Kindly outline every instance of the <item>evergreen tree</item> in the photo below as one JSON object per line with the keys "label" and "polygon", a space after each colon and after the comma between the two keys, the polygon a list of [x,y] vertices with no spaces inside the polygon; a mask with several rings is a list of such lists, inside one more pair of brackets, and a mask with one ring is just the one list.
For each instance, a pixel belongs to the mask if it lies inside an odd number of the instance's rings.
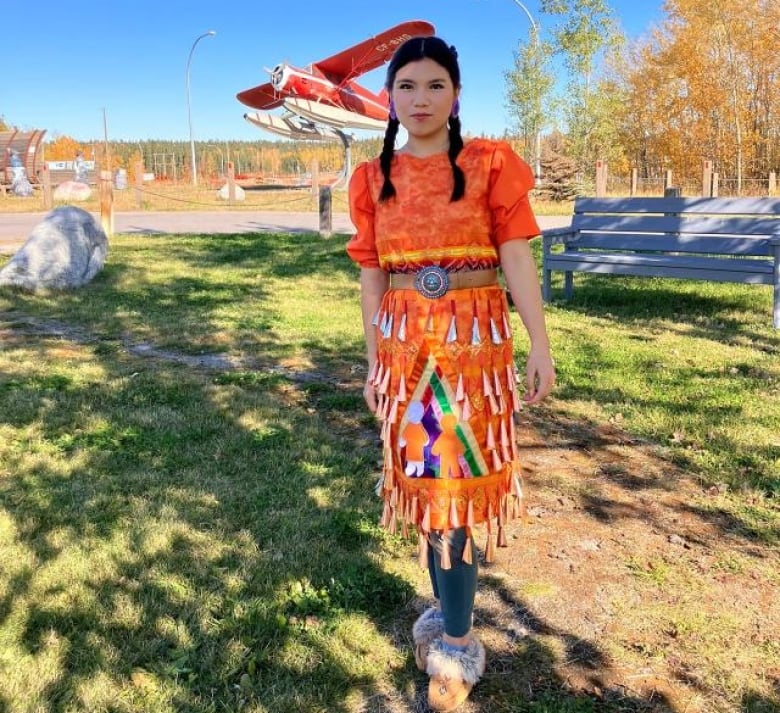
{"label": "evergreen tree", "polygon": [[555,131],[547,137],[542,147],[541,164],[544,180],[535,192],[538,197],[553,201],[564,201],[574,199],[580,192],[576,179],[577,173],[576,161],[566,155],[565,140],[561,132]]}

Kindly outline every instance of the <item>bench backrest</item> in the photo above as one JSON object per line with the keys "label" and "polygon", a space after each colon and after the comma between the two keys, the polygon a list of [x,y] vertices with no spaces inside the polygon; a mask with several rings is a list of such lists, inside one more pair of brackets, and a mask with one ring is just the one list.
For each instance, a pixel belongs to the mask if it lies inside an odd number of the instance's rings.
{"label": "bench backrest", "polygon": [[772,238],[780,239],[780,199],[764,198],[579,198],[575,203],[572,228],[578,232],[577,239],[568,243],[571,247],[615,250],[673,251],[680,252],[764,256],[773,254]]}

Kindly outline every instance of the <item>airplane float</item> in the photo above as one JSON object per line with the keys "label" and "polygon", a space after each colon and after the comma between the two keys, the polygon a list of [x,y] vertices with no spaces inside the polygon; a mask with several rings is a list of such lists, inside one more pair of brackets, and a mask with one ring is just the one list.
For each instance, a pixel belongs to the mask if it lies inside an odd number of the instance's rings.
{"label": "airplane float", "polygon": [[[314,63],[304,69],[282,62],[269,71],[271,81],[237,93],[237,100],[258,111],[244,114],[244,118],[257,127],[287,138],[319,141],[340,140],[344,143],[346,162],[344,176],[349,174],[351,136],[345,133],[345,129],[384,130],[388,115],[388,97],[384,88],[377,94],[353,81],[358,77],[379,67],[390,59],[397,47],[411,37],[435,34],[435,26],[425,21],[416,20],[402,23],[323,60]],[[281,106],[285,111],[280,117],[269,112]]]}

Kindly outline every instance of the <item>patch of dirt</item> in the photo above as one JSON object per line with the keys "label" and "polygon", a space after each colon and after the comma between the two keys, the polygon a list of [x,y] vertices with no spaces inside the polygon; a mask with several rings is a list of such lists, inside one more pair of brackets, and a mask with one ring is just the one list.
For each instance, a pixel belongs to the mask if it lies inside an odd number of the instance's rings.
{"label": "patch of dirt", "polygon": [[[551,686],[616,705],[608,710],[632,710],[692,712],[780,710],[780,667],[777,662],[780,637],[780,561],[777,550],[751,538],[710,513],[719,512],[727,495],[718,488],[703,490],[691,477],[660,456],[652,445],[639,442],[613,426],[587,426],[553,413],[555,404],[524,418],[519,432],[528,496],[526,523],[511,528],[509,549],[500,550],[495,563],[482,567],[482,584],[478,595],[476,626],[491,654],[486,682],[508,671],[522,680],[516,688],[532,691]],[[519,657],[539,660],[529,671],[513,662]],[[750,694],[765,704],[749,709],[744,702]],[[475,703],[472,711],[485,710]],[[555,429],[546,425],[553,418]]]}

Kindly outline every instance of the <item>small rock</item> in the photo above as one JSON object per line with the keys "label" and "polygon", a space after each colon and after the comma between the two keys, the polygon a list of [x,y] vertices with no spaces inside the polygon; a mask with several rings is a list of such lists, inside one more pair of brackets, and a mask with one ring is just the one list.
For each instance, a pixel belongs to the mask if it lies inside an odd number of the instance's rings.
{"label": "small rock", "polygon": [[520,621],[515,620],[510,623],[507,627],[507,632],[513,636],[518,639],[527,637],[531,635],[531,631],[525,623]]}
{"label": "small rock", "polygon": [[55,189],[53,195],[54,200],[59,201],[85,201],[89,199],[92,194],[92,189],[85,183],[77,181],[67,181],[58,185]]}
{"label": "small rock", "polygon": [[[227,183],[221,187],[217,193],[218,198],[222,200],[230,200],[230,188]],[[234,188],[234,200],[239,201],[244,201],[246,197],[245,191],[241,186],[235,185]]]}
{"label": "small rock", "polygon": [[587,539],[579,542],[578,545],[582,550],[587,551],[594,552],[600,550],[601,544],[599,541],[591,539]]}

